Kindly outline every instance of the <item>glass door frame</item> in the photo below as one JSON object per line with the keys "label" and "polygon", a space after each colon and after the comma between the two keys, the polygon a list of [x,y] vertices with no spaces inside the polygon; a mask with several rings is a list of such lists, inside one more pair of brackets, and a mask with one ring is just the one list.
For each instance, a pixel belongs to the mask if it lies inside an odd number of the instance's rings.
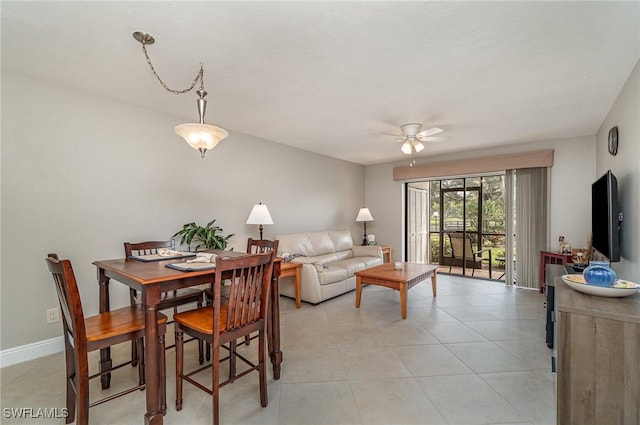
{"label": "glass door frame", "polygon": [[[462,231],[476,238],[475,242],[478,250],[485,247],[492,250],[492,262],[494,267],[498,266],[495,271],[503,271],[495,258],[506,257],[507,242],[506,214],[509,209],[507,205],[507,198],[506,175],[498,172],[471,176],[447,177],[419,180],[405,183],[404,210],[405,215],[404,252],[405,261],[416,261],[410,256],[416,247],[412,247],[409,233],[411,220],[417,220],[410,214],[415,214],[419,211],[429,216],[423,217],[426,222],[428,254],[423,256],[423,262],[429,264],[450,265],[444,264],[445,252],[450,242],[446,240],[446,223],[444,215],[445,192],[466,192],[474,191],[478,194],[477,229],[470,231],[466,217],[468,196],[464,198]],[[501,217],[484,210],[488,208],[493,212],[496,204],[500,209],[500,195],[503,199],[505,214],[503,226],[492,224]],[[410,202],[422,202],[410,195],[411,189],[420,189],[428,192],[424,206],[418,208]],[[448,180],[461,180],[460,186],[454,188],[444,184]],[[494,180],[484,187],[487,179],[502,178],[502,191]],[[467,274],[468,264],[462,264],[462,269],[465,277],[472,277],[472,273]],[[494,278],[494,273],[487,278],[495,280],[504,280],[504,272],[498,279]],[[492,201],[489,205],[484,205],[486,199]],[[502,263],[502,267],[506,267],[506,263]],[[488,222],[484,223],[485,215]],[[483,280],[487,277],[477,277]],[[447,269],[442,271],[447,274]],[[478,179],[477,182],[470,179]]]}
{"label": "glass door frame", "polygon": [[[467,179],[463,177],[463,183],[462,187],[452,188],[442,188],[442,183],[440,183],[440,207],[439,216],[443,218],[440,219],[439,240],[439,247],[440,253],[439,260],[439,264],[444,264],[444,252],[445,234],[452,232],[461,232],[464,239],[468,234],[475,235],[475,239],[478,250],[482,249],[482,222],[483,216],[482,211],[482,179],[479,186],[474,186],[466,187]],[[451,193],[454,192],[462,192],[462,229],[451,230],[449,229],[445,230],[445,199],[446,193]],[[477,213],[477,222],[476,231],[468,231],[467,202],[469,192],[476,192],[478,200]],[[462,275],[466,276],[467,261],[462,261]],[[463,244],[462,258],[467,259],[466,244]],[[450,261],[454,261],[451,257]]]}

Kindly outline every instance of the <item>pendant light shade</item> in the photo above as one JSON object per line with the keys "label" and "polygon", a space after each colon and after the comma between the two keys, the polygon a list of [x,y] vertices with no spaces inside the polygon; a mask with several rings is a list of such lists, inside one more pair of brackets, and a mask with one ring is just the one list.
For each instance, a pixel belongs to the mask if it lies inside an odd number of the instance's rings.
{"label": "pendant light shade", "polygon": [[221,141],[228,137],[228,132],[222,128],[207,124],[191,123],[187,123],[176,126],[174,129],[175,133],[180,136],[193,148],[199,151],[203,158],[207,150],[214,149],[218,144]]}

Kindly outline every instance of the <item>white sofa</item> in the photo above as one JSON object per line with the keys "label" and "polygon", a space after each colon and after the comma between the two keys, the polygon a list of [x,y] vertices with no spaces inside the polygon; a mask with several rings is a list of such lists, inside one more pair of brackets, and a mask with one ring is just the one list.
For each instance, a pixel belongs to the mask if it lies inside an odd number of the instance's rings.
{"label": "white sofa", "polygon": [[[354,246],[352,237],[348,229],[340,231],[325,231],[276,235],[279,245],[279,256],[295,257],[291,261],[303,264],[301,271],[301,297],[304,301],[315,304],[356,289],[354,272],[378,265],[383,264],[383,255],[380,246]],[[280,294],[290,297],[295,297],[294,284],[280,284]]]}

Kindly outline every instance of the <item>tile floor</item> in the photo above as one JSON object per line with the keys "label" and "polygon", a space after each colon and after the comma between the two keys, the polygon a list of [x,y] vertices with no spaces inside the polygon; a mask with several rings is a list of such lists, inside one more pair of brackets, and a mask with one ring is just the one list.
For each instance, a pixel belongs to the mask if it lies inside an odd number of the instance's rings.
{"label": "tile floor", "polygon": [[[365,286],[360,310],[354,307],[354,291],[314,307],[305,303],[299,311],[292,300],[281,297],[282,345],[284,360],[281,379],[274,382],[269,371],[269,407],[260,408],[256,374],[251,374],[221,390],[221,423],[226,424],[429,424],[508,424],[555,425],[555,375],[550,372],[550,350],[546,347],[544,331],[544,298],[539,292],[506,287],[501,283],[442,275],[438,279],[438,296],[433,299],[429,280],[412,288],[408,296],[408,320],[401,320],[398,293],[381,287]],[[64,408],[64,359],[62,353],[1,369],[1,408],[30,407]],[[167,351],[168,407],[165,424],[211,424],[210,396],[185,383],[184,410],[176,412],[173,401],[175,394],[175,356],[174,349]],[[143,420],[144,392],[137,392],[90,410],[90,424],[142,424]],[[113,375],[113,388],[136,380],[135,368],[125,367]],[[63,424],[65,419],[14,419],[5,417],[4,410],[0,423]],[[127,358],[130,345],[124,344],[114,349],[114,358]],[[188,346],[187,363],[195,366],[195,343]],[[98,381],[92,385],[93,394],[101,392]],[[91,364],[97,366],[97,357],[92,355]],[[210,376],[203,371],[203,382]]]}

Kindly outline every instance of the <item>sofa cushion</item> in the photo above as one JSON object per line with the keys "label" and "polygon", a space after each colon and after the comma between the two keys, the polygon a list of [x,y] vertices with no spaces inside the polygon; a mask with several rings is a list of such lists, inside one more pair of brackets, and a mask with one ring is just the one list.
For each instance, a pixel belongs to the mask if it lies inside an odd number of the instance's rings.
{"label": "sofa cushion", "polygon": [[317,256],[330,253],[334,253],[336,250],[332,240],[330,237],[328,232],[324,231],[320,232],[311,232],[307,234],[312,246],[313,256]]}
{"label": "sofa cushion", "polygon": [[365,268],[368,268],[383,264],[382,263],[382,260],[378,257],[358,257],[360,260],[364,262],[365,266]]}
{"label": "sofa cushion", "polygon": [[336,252],[342,251],[351,250],[353,246],[353,242],[351,234],[348,230],[342,230],[338,231],[329,231],[328,233],[333,242],[334,248]]}
{"label": "sofa cushion", "polygon": [[344,280],[348,277],[346,268],[337,268],[333,267],[333,262],[328,266],[330,267],[325,268],[320,272],[318,272],[318,276],[320,284],[323,285],[329,284]]}
{"label": "sofa cushion", "polygon": [[280,253],[285,253],[290,255],[297,254],[301,254],[305,256],[314,256],[314,249],[307,233],[291,233],[293,234],[279,235],[275,237],[279,242],[279,249]]}
{"label": "sofa cushion", "polygon": [[353,276],[355,272],[365,269],[367,266],[366,261],[363,261],[363,259],[373,257],[354,257],[352,258],[335,261],[328,265],[332,268],[340,268],[346,270],[347,274],[347,277]]}
{"label": "sofa cushion", "polygon": [[345,251],[337,251],[335,254],[336,257],[335,260],[339,260],[351,258],[354,256],[352,250],[347,250]]}

